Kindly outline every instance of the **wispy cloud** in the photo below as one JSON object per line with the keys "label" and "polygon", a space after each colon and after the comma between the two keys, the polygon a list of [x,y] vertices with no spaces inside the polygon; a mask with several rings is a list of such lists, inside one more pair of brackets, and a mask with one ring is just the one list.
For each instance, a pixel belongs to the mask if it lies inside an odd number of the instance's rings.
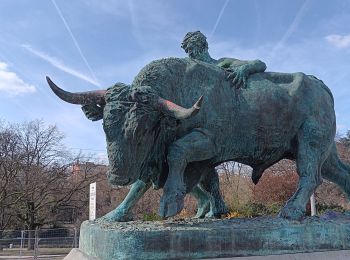
{"label": "wispy cloud", "polygon": [[98,87],[101,87],[100,83],[98,82],[94,79],[74,69],[67,66],[62,62],[56,58],[49,55],[43,52],[37,50],[26,44],[24,44],[21,46],[33,54],[49,63],[53,66],[71,75],[81,79],[94,85]]}
{"label": "wispy cloud", "polygon": [[8,65],[7,63],[1,62],[0,63],[0,92],[4,92],[7,93],[12,96],[17,95],[28,93],[32,93],[36,91],[36,88],[32,85],[25,83],[16,73],[9,70]]}
{"label": "wispy cloud", "polygon": [[131,0],[125,1],[106,0],[102,1],[98,0],[84,0],[83,2],[94,12],[100,12],[97,14],[101,15],[101,11],[105,14],[124,21],[128,21],[130,23],[128,29],[140,46],[148,50],[150,46],[152,47],[154,42],[158,42],[165,38],[170,37],[177,36],[180,31],[182,36],[183,31],[186,26],[183,22],[184,16],[179,13],[174,13],[172,1],[147,0],[147,4],[140,4],[140,1]]}
{"label": "wispy cloud", "polygon": [[333,34],[325,37],[326,40],[331,44],[339,48],[345,48],[350,47],[350,34],[346,35],[343,35]]}
{"label": "wispy cloud", "polygon": [[214,26],[211,33],[210,32],[209,38],[211,38],[214,34],[220,21],[225,10],[228,4],[229,0],[226,0],[217,18]]}
{"label": "wispy cloud", "polygon": [[99,86],[98,80],[93,71],[85,56],[82,51],[79,44],[78,43],[70,28],[70,27],[66,21],[60,9],[56,3],[55,0],[51,0],[57,11],[57,12],[65,26],[72,40],[80,55],[88,69],[91,75],[95,82],[97,82]]}

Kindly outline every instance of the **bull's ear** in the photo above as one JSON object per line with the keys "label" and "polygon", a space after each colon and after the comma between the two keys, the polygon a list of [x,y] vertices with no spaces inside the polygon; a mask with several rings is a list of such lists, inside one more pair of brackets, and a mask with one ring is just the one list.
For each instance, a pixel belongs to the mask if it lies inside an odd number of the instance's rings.
{"label": "bull's ear", "polygon": [[151,104],[155,102],[157,96],[152,88],[148,86],[138,86],[140,87],[135,87],[131,92],[129,96],[129,101],[135,102],[143,104]]}
{"label": "bull's ear", "polygon": [[95,104],[87,104],[89,105],[84,105],[81,107],[83,112],[84,112],[85,116],[90,120],[95,121],[101,120],[103,117],[103,107]]}

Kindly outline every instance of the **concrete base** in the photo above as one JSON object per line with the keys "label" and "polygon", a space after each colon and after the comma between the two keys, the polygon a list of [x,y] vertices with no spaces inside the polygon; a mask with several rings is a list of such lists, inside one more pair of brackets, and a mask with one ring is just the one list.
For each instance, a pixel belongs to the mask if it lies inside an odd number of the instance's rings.
{"label": "concrete base", "polygon": [[287,260],[340,260],[346,260],[350,259],[350,250],[343,250],[339,251],[331,251],[321,252],[307,253],[289,254],[279,255],[257,256],[245,257],[223,258],[217,258],[215,259],[211,258],[211,260],[282,260],[280,259]]}
{"label": "concrete base", "polygon": [[[279,255],[257,256],[245,257],[223,258],[209,258],[212,260],[281,260],[279,259],[288,260],[330,260],[328,259],[337,260],[346,260],[350,259],[350,250],[343,250],[339,251],[331,251],[321,252],[307,253],[289,254]],[[78,249],[72,249],[69,255],[68,255],[62,260],[98,260],[97,258],[88,256]]]}
{"label": "concrete base", "polygon": [[136,221],[121,223],[110,223],[99,220],[90,222],[86,221],[82,224],[80,234],[80,248],[83,252],[100,260],[125,259],[195,259],[260,255],[274,255],[350,249],[350,214],[340,214],[332,213],[320,218],[316,217],[308,218],[300,222],[268,217],[251,219],[198,220],[181,220],[149,222]]}
{"label": "concrete base", "polygon": [[[330,260],[328,259],[337,260],[346,260],[350,259],[350,250],[343,250],[339,251],[333,251],[319,252],[309,253],[287,254],[279,255],[257,256],[244,257],[224,258],[209,258],[212,260],[281,260],[279,259],[288,260]],[[68,255],[62,260],[98,260],[97,258],[88,256],[78,249],[72,249],[69,255]]]}

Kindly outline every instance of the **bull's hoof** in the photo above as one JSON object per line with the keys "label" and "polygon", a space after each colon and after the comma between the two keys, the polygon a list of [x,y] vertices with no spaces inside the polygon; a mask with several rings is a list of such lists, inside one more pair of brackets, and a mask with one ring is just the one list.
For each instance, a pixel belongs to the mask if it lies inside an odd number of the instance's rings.
{"label": "bull's hoof", "polygon": [[177,193],[173,194],[167,196],[167,194],[163,194],[163,195],[160,202],[160,206],[159,215],[164,218],[172,217],[181,212],[184,206],[184,199],[185,195],[182,191]]}
{"label": "bull's hoof", "polygon": [[126,211],[122,209],[117,208],[113,210],[100,218],[101,220],[109,222],[126,222],[131,221],[133,220],[133,216],[131,212],[126,212]]}
{"label": "bull's hoof", "polygon": [[298,207],[292,206],[287,204],[287,205],[282,208],[278,215],[278,217],[287,219],[301,221],[305,216],[305,212],[301,209]]}
{"label": "bull's hoof", "polygon": [[210,218],[208,219],[216,218],[216,216],[212,210],[209,211],[209,212],[205,214],[205,218]]}

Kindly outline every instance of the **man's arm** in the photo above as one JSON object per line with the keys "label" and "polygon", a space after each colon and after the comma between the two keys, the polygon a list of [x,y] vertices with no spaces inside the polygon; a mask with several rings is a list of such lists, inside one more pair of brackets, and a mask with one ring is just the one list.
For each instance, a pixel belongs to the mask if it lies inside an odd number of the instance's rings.
{"label": "man's arm", "polygon": [[254,73],[264,72],[266,69],[266,64],[260,60],[245,61],[234,59],[225,58],[219,60],[218,65],[219,66],[223,68],[229,73],[227,79],[232,80],[233,86],[234,84],[236,88],[239,88],[243,83],[243,88],[246,84],[246,81],[249,75],[250,75]]}
{"label": "man's arm", "polygon": [[258,60],[249,61],[244,65],[241,66],[246,66],[246,68],[245,68],[249,74],[249,75],[255,73],[264,72],[266,69],[267,68],[265,63],[260,60],[256,59]]}

